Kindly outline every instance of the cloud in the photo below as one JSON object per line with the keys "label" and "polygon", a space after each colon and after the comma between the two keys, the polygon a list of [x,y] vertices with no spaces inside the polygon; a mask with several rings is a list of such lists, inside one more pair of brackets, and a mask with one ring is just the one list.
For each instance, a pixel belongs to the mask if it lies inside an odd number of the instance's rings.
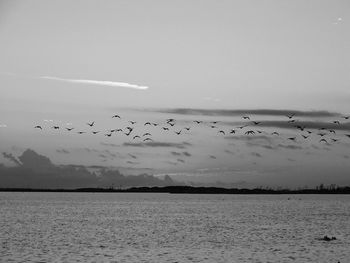
{"label": "cloud", "polygon": [[231,116],[254,115],[277,116],[285,116],[293,113],[297,117],[334,117],[342,115],[340,113],[325,111],[301,111],[284,109],[280,110],[270,109],[239,109],[235,110],[213,109],[201,109],[179,108],[172,109],[161,109],[151,110],[151,111],[163,113],[168,113],[184,115],[192,115],[215,116]]}
{"label": "cloud", "polygon": [[190,143],[186,142],[179,143],[161,142],[155,142],[137,143],[126,142],[122,144],[124,145],[122,146],[131,147],[172,147],[182,149],[186,148],[186,147],[191,145]]}
{"label": "cloud", "polygon": [[64,149],[57,149],[56,151],[57,153],[68,154],[70,153],[68,150]]}
{"label": "cloud", "polygon": [[[39,154],[32,150],[27,149],[18,157],[19,161],[11,154],[7,153],[3,153],[4,157],[19,164],[15,167],[7,167],[0,164],[0,175],[1,187],[6,188],[45,188],[49,189],[56,188],[67,188],[65,189],[92,187],[109,187],[113,185],[126,187],[139,186],[157,186],[178,185],[182,183],[174,181],[169,177],[162,179],[149,174],[131,175],[125,175],[114,169],[109,169],[102,166],[91,166],[87,167],[80,165],[63,165],[59,166],[52,163],[50,159],[45,156]],[[87,168],[95,168],[99,171],[91,172]],[[136,163],[128,161],[131,165]]]}
{"label": "cloud", "polygon": [[4,158],[9,160],[17,165],[22,165],[22,163],[14,156],[10,153],[3,152],[2,154]]}
{"label": "cloud", "polygon": [[141,90],[146,90],[150,87],[145,86],[141,86],[133,84],[126,83],[124,82],[104,81],[95,80],[79,79],[72,79],[62,78],[50,76],[40,76],[39,79],[43,79],[50,80],[65,82],[71,83],[84,84],[97,85],[101,86],[118,87],[127,88]]}

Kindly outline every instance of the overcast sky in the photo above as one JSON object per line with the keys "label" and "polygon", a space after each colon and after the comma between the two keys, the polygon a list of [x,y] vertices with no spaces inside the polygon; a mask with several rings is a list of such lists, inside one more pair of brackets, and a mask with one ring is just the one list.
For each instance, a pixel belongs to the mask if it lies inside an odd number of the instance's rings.
{"label": "overcast sky", "polygon": [[[86,151],[83,155],[79,149],[91,148],[104,152],[108,147],[106,138],[74,137],[60,134],[52,135],[53,124],[78,126],[85,130],[86,122],[93,121],[100,130],[128,124],[128,120],[164,122],[168,115],[158,111],[137,111],[141,109],[182,108],[223,109],[281,109],[306,111],[319,110],[341,113],[337,116],[303,116],[302,120],[320,123],[331,122],[350,112],[350,16],[350,2],[333,0],[297,1],[132,1],[30,1],[0,0],[0,151],[20,154],[20,150],[31,148],[49,157],[55,163],[101,164],[101,159],[110,166],[122,166],[154,169],[154,173],[195,174],[205,172],[216,175],[235,174],[231,181],[244,180],[247,173],[272,183],[283,184],[284,180],[297,184],[316,183],[322,179],[316,176],[315,168],[321,165],[320,172],[325,176],[337,166],[339,177],[336,182],[345,183],[345,161],[350,155],[346,141],[328,151],[315,153],[310,150],[312,144],[318,142],[318,137],[302,151],[280,147],[276,141],[268,141],[276,148],[273,152],[265,147],[251,145],[243,138],[234,150],[229,149],[228,139],[222,138],[215,141],[203,126],[182,139],[160,133],[158,141],[180,143],[189,142],[180,152],[164,147],[152,147],[152,151],[126,145],[113,150],[121,155],[119,160],[98,158]],[[172,116],[184,127],[197,116],[175,112]],[[230,117],[218,115],[220,121],[242,122],[240,114]],[[50,134],[38,135],[34,125],[47,125]],[[284,120],[285,116],[251,116],[260,120]],[[294,182],[293,174],[310,174],[310,180]],[[269,123],[265,128],[269,132],[278,127],[293,135],[295,131]],[[117,113],[124,114],[120,123],[111,123],[111,116]],[[125,157],[139,153],[136,165]],[[112,142],[118,146],[129,142],[124,138]],[[339,131],[342,143],[348,130],[343,129]],[[225,122],[221,128],[227,131],[233,126]],[[286,151],[284,161],[274,162]],[[238,155],[233,163],[229,151]],[[212,117],[205,116],[204,120],[213,121]],[[62,148],[71,154],[62,154]],[[223,167],[225,171],[218,171],[217,167]],[[158,162],[160,155],[165,159]]]}

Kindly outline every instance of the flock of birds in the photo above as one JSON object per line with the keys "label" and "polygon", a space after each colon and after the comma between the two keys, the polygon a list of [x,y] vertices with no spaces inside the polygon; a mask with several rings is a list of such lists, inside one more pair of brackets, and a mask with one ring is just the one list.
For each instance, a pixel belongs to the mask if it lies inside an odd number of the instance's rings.
{"label": "flock of birds", "polygon": [[[294,112],[285,116],[286,118],[286,122],[290,124],[290,127],[300,131],[299,137],[305,140],[309,138],[313,134],[319,135],[319,142],[329,144],[332,142],[337,142],[341,139],[337,134],[336,129],[328,129],[325,127],[321,127],[317,129],[313,129],[302,125],[295,117]],[[242,116],[243,125],[233,128],[235,129],[225,130],[219,127],[220,121],[211,121],[193,120],[192,123],[196,125],[204,125],[209,128],[217,130],[217,134],[225,136],[228,135],[233,135],[241,131],[242,134],[252,136],[256,134],[266,134],[270,133],[259,129],[251,129],[251,127],[259,127],[262,123],[262,121],[251,120],[250,116]],[[87,133],[90,133],[94,135],[101,133],[106,137],[110,137],[116,133],[121,133],[133,139],[131,140],[140,140],[144,142],[153,142],[151,131],[135,134],[135,127],[136,121],[127,120],[129,124],[128,127],[111,129],[103,132],[95,129],[95,121],[87,122],[86,125],[92,129],[89,131],[75,131],[80,135]],[[142,123],[145,128],[148,126],[154,127],[158,127],[165,132],[172,132],[178,136],[184,133],[184,130],[188,132],[193,128],[190,126],[180,127],[176,124],[176,120],[173,118],[165,119],[165,122],[159,123],[151,122],[149,121]],[[70,132],[74,132],[75,128],[73,127],[61,127],[56,125],[50,128],[57,130],[64,129]],[[298,136],[294,136],[285,138],[289,141],[296,142]],[[279,137],[280,133],[276,131],[271,131],[270,135]],[[332,121],[333,126],[343,124],[338,120]],[[121,115],[112,115],[112,119],[122,119]],[[43,125],[35,125],[35,129],[43,130]],[[349,120],[350,116],[341,116],[345,120]],[[350,134],[343,134],[347,137],[350,138]]]}

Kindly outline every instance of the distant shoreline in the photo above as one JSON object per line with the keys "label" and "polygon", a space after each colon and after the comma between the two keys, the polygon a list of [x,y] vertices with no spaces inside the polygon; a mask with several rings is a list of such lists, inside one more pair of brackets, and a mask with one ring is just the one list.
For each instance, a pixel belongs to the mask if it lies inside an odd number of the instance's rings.
{"label": "distant shoreline", "polygon": [[90,193],[157,193],[180,194],[242,194],[246,195],[253,194],[272,194],[276,195],[291,194],[350,194],[350,187],[339,187],[332,189],[324,188],[326,189],[302,189],[298,190],[284,189],[277,190],[273,189],[266,189],[262,188],[248,189],[226,188],[208,187],[177,186],[167,186],[165,187],[132,187],[123,189],[105,188],[88,188],[66,189],[50,189],[28,188],[0,188],[0,192],[67,192]]}

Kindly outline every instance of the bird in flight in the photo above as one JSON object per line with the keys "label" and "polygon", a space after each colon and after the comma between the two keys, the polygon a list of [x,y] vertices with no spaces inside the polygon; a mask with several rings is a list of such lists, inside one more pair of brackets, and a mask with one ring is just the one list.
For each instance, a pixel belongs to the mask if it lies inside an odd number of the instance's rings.
{"label": "bird in flight", "polygon": [[243,125],[245,126],[240,126],[236,128],[242,129],[248,126],[249,125]]}
{"label": "bird in flight", "polygon": [[279,133],[275,131],[270,134],[272,135],[279,135]]}
{"label": "bird in flight", "polygon": [[231,128],[230,134],[235,134],[236,132],[236,130],[232,129]]}
{"label": "bird in flight", "polygon": [[202,121],[194,120],[193,122],[197,123],[198,124],[202,123]]}
{"label": "bird in flight", "polygon": [[149,133],[145,133],[141,136],[145,137],[143,136],[151,136],[151,134]]}
{"label": "bird in flight", "polygon": [[322,138],[319,142],[323,142],[328,143],[326,139]]}
{"label": "bird in flight", "polygon": [[255,121],[253,121],[254,125],[258,125],[262,122]]}
{"label": "bird in flight", "polygon": [[154,141],[150,138],[146,138],[143,140],[144,142],[149,141]]}
{"label": "bird in flight", "polygon": [[54,129],[59,129],[59,126],[55,126],[51,127]]}
{"label": "bird in flight", "polygon": [[250,117],[248,116],[243,116],[242,118],[246,120],[250,120]]}
{"label": "bird in flight", "polygon": [[99,131],[92,131],[93,134],[95,134],[99,133]]}
{"label": "bird in flight", "polygon": [[335,142],[339,141],[339,139],[331,138],[332,141]]}
{"label": "bird in flight", "polygon": [[76,133],[80,134],[84,134],[86,132],[80,131]]}
{"label": "bird in flight", "polygon": [[222,130],[218,131],[218,133],[223,133],[221,134],[225,135],[225,132]]}
{"label": "bird in flight", "polygon": [[184,129],[188,131],[190,130],[190,127],[185,127]]}
{"label": "bird in flight", "polygon": [[42,131],[42,127],[39,125],[38,125],[33,128],[41,129]]}
{"label": "bird in flight", "polygon": [[118,119],[122,118],[118,115],[113,115],[112,118],[120,118]]}
{"label": "bird in flight", "polygon": [[66,127],[67,131],[71,131],[75,128],[67,128]]}
{"label": "bird in flight", "polygon": [[169,131],[169,128],[165,127],[162,127],[163,130]]}
{"label": "bird in flight", "polygon": [[217,126],[213,125],[209,126],[212,128],[217,128]]}
{"label": "bird in flight", "polygon": [[293,123],[297,120],[291,119],[293,120],[289,120],[288,123]]}
{"label": "bird in flight", "polygon": [[247,135],[252,135],[256,133],[252,130],[250,130],[244,133]]}
{"label": "bird in flight", "polygon": [[290,119],[291,119],[295,116],[295,112],[294,114],[289,114],[285,116]]}
{"label": "bird in flight", "polygon": [[336,120],[337,121],[333,121],[334,124],[338,124],[339,126],[340,122]]}
{"label": "bird in flight", "polygon": [[174,132],[178,135],[180,135],[182,131],[180,130],[181,131],[176,131]]}
{"label": "bird in flight", "polygon": [[343,116],[342,118],[346,119],[347,121],[350,117],[350,116]]}
{"label": "bird in flight", "polygon": [[136,121],[129,121],[132,125],[136,124]]}
{"label": "bird in flight", "polygon": [[306,139],[310,136],[302,135],[303,138]]}
{"label": "bird in flight", "polygon": [[90,125],[88,126],[93,127],[95,123],[94,121],[91,123],[87,123],[87,125]]}
{"label": "bird in flight", "polygon": [[296,141],[296,137],[289,137],[288,140],[295,141]]}
{"label": "bird in flight", "polygon": [[137,138],[141,138],[139,137],[141,136],[137,135],[133,137],[133,140]]}
{"label": "bird in flight", "polygon": [[150,122],[146,122],[145,124],[144,122],[144,126],[148,125],[152,125],[151,124]]}
{"label": "bird in flight", "polygon": [[112,136],[112,133],[107,133],[109,134],[105,134],[105,136],[110,137]]}

